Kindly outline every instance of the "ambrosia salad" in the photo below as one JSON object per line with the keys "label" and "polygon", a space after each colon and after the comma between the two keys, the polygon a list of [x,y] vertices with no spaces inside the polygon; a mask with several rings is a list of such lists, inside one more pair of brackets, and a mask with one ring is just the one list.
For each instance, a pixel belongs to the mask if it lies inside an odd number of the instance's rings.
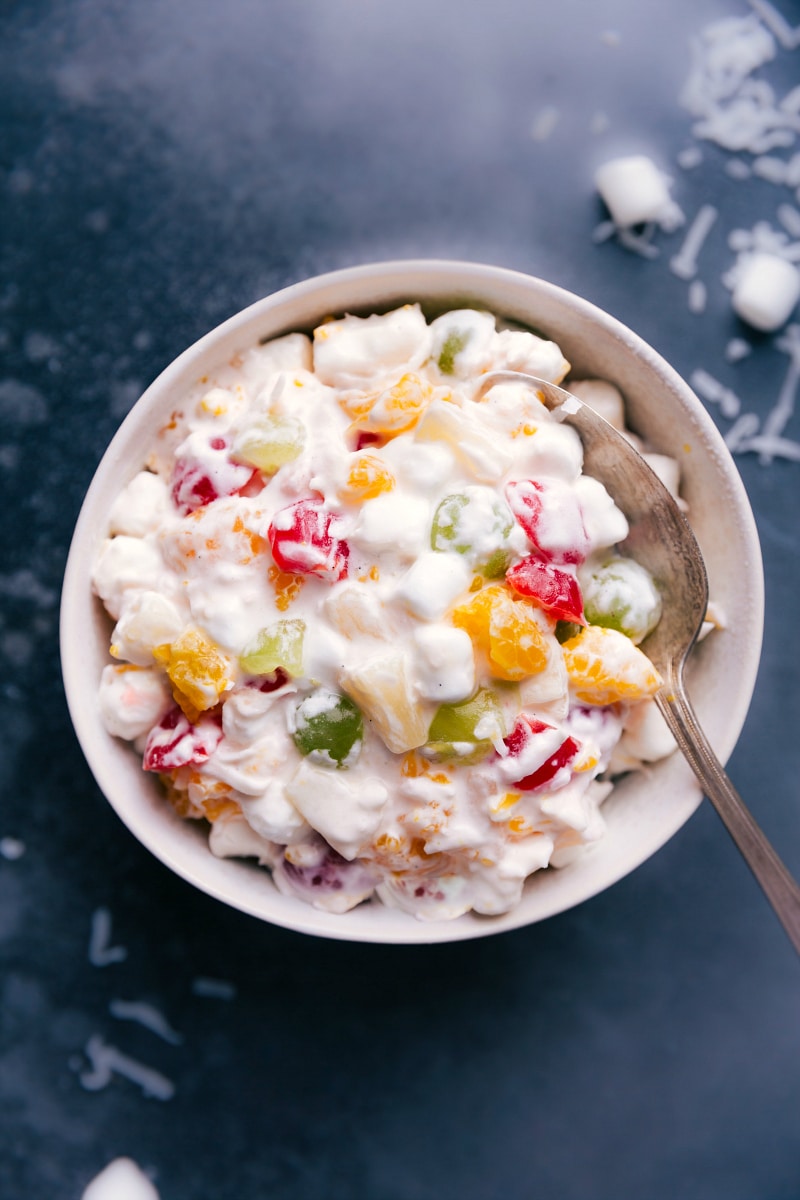
{"label": "ambrosia salad", "polygon": [[[570,370],[557,345],[472,308],[447,312],[429,322],[415,304],[385,314],[338,319],[254,346],[175,399],[174,413],[154,436],[151,458],[120,493],[109,514],[108,534],[95,563],[93,586],[115,623],[98,698],[108,732],[131,741],[181,816],[207,820],[213,854],[254,858],[271,870],[278,889],[339,913],[373,897],[427,919],[502,913],[518,903],[526,879],[540,868],[562,866],[604,833],[601,807],[616,774],[668,753],[672,745],[651,698],[661,680],[638,645],[660,618],[660,595],[646,570],[617,550],[628,525],[600,482],[582,473],[582,446],[574,430],[554,420],[528,382],[503,382],[474,398],[486,371],[519,370],[558,383]],[[609,384],[591,381],[574,385],[580,395],[620,424],[622,398]]]}

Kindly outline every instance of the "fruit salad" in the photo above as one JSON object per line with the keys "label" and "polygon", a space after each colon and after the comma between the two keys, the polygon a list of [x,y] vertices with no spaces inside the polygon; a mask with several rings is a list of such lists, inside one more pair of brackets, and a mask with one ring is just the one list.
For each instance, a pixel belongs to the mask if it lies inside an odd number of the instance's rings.
{"label": "fruit salad", "polygon": [[[516,905],[531,874],[571,863],[604,834],[602,807],[617,774],[669,754],[673,745],[652,700],[661,680],[640,646],[660,618],[660,591],[646,570],[623,552],[628,523],[600,482],[582,473],[582,445],[574,430],[554,420],[529,382],[505,380],[476,397],[486,372],[515,369],[559,384],[571,369],[556,344],[476,309],[453,310],[430,320],[412,303],[385,314],[342,317],[247,348],[176,400],[169,422],[154,432],[150,458],[118,494],[94,568],[93,586],[114,624],[98,699],[108,733],[128,740],[181,818],[207,822],[211,853],[256,860],[282,892],[338,914],[366,901],[394,906],[428,921],[504,912]],[[622,428],[622,398],[611,384],[584,379],[573,390]],[[676,487],[676,464],[654,455],[653,466]]]}

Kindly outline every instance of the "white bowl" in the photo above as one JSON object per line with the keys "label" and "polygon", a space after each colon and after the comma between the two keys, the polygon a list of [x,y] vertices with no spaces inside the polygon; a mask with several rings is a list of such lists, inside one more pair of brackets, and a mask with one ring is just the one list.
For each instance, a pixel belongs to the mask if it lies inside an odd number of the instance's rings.
{"label": "white bowl", "polygon": [[424,922],[373,901],[340,916],[323,912],[278,893],[267,870],[242,861],[214,858],[201,823],[180,820],[128,745],[108,735],[100,720],[97,701],[99,677],[108,657],[110,622],[90,588],[90,574],[113,498],[144,462],[155,429],[164,422],[179,396],[212,368],[261,339],[313,328],[326,315],[387,310],[407,301],[419,301],[429,313],[462,306],[479,306],[543,332],[558,343],[573,366],[573,377],[597,376],[615,382],[626,395],[630,425],[657,449],[680,460],[691,520],[706,559],[712,596],[726,615],[726,628],[705,640],[694,652],[689,687],[700,720],[722,762],[728,759],[743,725],[757,674],[763,624],[763,577],[756,527],[740,477],[718,431],[691,389],[655,351],[611,316],[572,294],[533,277],[490,266],[448,261],[404,261],[373,264],[339,271],[299,283],[253,304],[216,328],[179,356],[151,385],[126,418],[101,462],[82,506],[67,563],[61,613],[61,655],[68,704],[77,735],[100,788],[135,836],[169,867],[206,892],[243,911],[281,926],[320,936],[383,943],[430,943],[479,937],[536,922],[578,904],[625,876],[663,846],[696,809],[702,796],[686,763],[678,753],[651,769],[622,779],[604,806],[608,833],[570,866],[536,873],[528,882],[520,906],[497,918],[465,914],[454,921]]}

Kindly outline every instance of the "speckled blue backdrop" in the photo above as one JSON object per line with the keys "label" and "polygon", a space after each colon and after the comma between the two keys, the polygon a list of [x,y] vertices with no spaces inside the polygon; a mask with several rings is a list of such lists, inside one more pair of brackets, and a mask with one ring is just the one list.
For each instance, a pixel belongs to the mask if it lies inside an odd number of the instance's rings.
{"label": "speckled blue backdrop", "polygon": [[[110,1158],[129,1154],[153,1176],[164,1200],[495,1200],[620,1200],[796,1200],[800,1193],[800,963],[708,805],[654,859],[603,895],[545,924],[475,943],[426,950],[327,943],[269,927],[222,907],[174,877],[134,841],[97,791],[71,731],[58,675],[57,617],[60,581],[79,504],[109,438],[141,390],[180,350],[221,319],[272,289],[334,267],[391,257],[445,256],[492,262],[547,277],[606,307],[659,349],[687,378],[703,367],[763,423],[787,377],[791,357],[778,338],[752,335],[734,319],[721,277],[733,262],[728,235],[800,204],[791,187],[730,175],[731,153],[697,137],[679,97],[691,67],[690,44],[711,22],[752,12],[744,0],[676,0],[667,6],[624,0],[497,0],[492,6],[461,0],[205,0],[197,5],[171,0],[19,0],[0,11],[0,474],[3,490],[0,642],[2,717],[0,840],[0,1195],[5,1200],[74,1200]],[[754,705],[729,769],[752,810],[796,874],[800,874],[798,461],[737,456],[762,537],[768,594],[764,654]],[[635,150],[649,154],[674,177],[673,194],[690,220],[704,202],[720,210],[698,260],[706,311],[689,312],[686,283],[668,268],[685,232],[655,235],[653,259],[592,237],[605,215],[591,182],[598,162]],[[86,1089],[86,1045],[94,1035],[164,1075],[176,1088],[171,1099],[146,1098],[135,1082],[117,1075],[100,1091]],[[145,1001],[163,1013],[182,1039],[176,1045],[111,1012],[112,1000]],[[776,42],[776,56],[758,74],[781,97],[800,81],[800,53]],[[103,909],[112,915],[111,944],[127,951],[101,967],[89,961],[91,927]],[[752,352],[735,364],[725,353],[732,338],[746,338]],[[800,23],[797,0],[776,0],[790,28]],[[800,419],[791,418],[784,433],[797,443]],[[800,140],[772,152],[789,161]],[[726,435],[734,420],[711,408]]]}

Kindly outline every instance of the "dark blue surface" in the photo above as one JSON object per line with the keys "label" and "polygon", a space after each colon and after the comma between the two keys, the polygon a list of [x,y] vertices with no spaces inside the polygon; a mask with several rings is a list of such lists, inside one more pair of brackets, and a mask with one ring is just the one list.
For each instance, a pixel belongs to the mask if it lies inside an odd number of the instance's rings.
{"label": "dark blue surface", "polygon": [[[71,529],[95,466],[118,423],[144,386],[195,337],[267,291],[334,267],[394,257],[460,257],[526,270],[581,293],[630,325],[688,377],[700,365],[735,390],[747,411],[768,412],[789,364],[771,338],[753,338],[754,354],[735,367],[724,359],[728,339],[743,335],[719,278],[731,263],[728,232],[774,216],[792,191],[725,174],[726,153],[704,142],[702,164],[684,172],[674,160],[694,139],[678,95],[689,70],[689,41],[715,18],[747,14],[745,3],[681,0],[665,7],[617,0],[469,4],[461,0],[311,0],[180,4],[175,0],[77,0],[66,6],[28,0],[0,14],[0,475],[6,519],[2,531],[2,836],[25,843],[21,858],[1,858],[0,1196],[6,1200],[74,1200],[109,1159],[126,1153],[154,1174],[164,1200],[409,1200],[553,1197],[565,1200],[795,1200],[800,1194],[800,963],[708,805],[654,859],[606,893],[553,921],[492,939],[435,948],[385,948],[318,941],[266,926],[221,906],[172,876],[125,831],[95,787],[70,728],[58,675],[57,600]],[[762,537],[768,591],[764,655],[752,711],[729,768],[741,792],[794,873],[800,876],[800,658],[797,639],[799,463],[738,459]],[[700,258],[709,308],[695,317],[668,262],[684,235],[659,236],[660,258],[649,262],[590,235],[604,213],[591,185],[595,164],[628,150],[649,153],[675,177],[674,195],[690,219],[703,202],[721,210]],[[175,1081],[175,1097],[162,1103],[121,1077],[97,1093],[80,1086],[86,1042],[95,1033]],[[109,1013],[111,999],[146,1000],[163,1011],[185,1040],[176,1047]],[[99,969],[86,956],[93,912],[107,906],[127,959]],[[800,54],[781,50],[764,73],[781,96],[800,79]],[[201,975],[232,982],[235,999],[198,997],[191,985]],[[548,105],[558,114],[551,137],[536,141],[530,131]],[[800,23],[800,5],[782,2],[786,18]]]}

